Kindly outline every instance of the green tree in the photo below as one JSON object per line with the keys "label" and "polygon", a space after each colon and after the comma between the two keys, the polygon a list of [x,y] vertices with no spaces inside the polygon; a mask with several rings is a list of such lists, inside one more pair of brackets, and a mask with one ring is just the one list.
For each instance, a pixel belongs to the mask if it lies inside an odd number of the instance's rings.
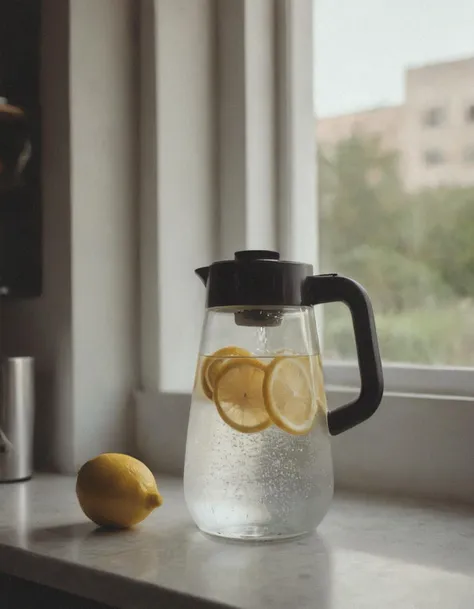
{"label": "green tree", "polygon": [[318,157],[321,249],[323,266],[338,264],[341,257],[362,244],[368,244],[375,247],[393,248],[398,249],[403,241],[403,233],[399,228],[403,219],[403,210],[405,199],[398,169],[398,154],[393,151],[387,151],[382,148],[379,138],[373,137],[353,136],[348,139],[340,141],[331,149],[320,149]]}
{"label": "green tree", "polygon": [[432,309],[453,301],[453,289],[446,283],[438,270],[430,266],[423,261],[410,258],[394,249],[383,248],[363,244],[349,252],[338,260],[341,273],[354,278],[364,285],[371,297],[374,308],[380,313],[400,313],[409,309]]}
{"label": "green tree", "polygon": [[[398,153],[385,150],[377,138],[354,136],[337,143],[334,147],[321,149],[318,155],[321,253],[322,271],[336,272],[353,277],[366,287],[374,305],[382,354],[388,361],[405,361],[431,364],[474,365],[474,201],[474,188],[434,188],[415,193],[405,192],[399,173]],[[355,357],[351,318],[343,308],[332,307],[327,310],[325,330],[327,353],[335,357]]]}
{"label": "green tree", "polygon": [[461,297],[474,297],[474,188],[444,188],[423,191],[415,195],[413,203],[413,213],[418,219],[418,224],[421,228],[415,254],[417,258],[437,270],[445,282]]}

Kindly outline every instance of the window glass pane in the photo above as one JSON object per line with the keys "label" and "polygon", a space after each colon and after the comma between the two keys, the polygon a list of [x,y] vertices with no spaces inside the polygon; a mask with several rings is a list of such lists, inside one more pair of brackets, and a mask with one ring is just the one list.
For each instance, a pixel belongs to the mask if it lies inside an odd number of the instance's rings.
{"label": "window glass pane", "polygon": [[[318,149],[318,195],[320,219],[320,272],[337,272],[355,278],[367,288],[374,305],[381,349],[385,361],[474,367],[474,173],[472,164],[474,136],[474,1],[464,0],[413,3],[409,0],[315,0],[315,90]],[[326,354],[338,359],[352,359],[355,355],[350,317],[344,307],[326,307],[324,333]]]}
{"label": "window glass pane", "polygon": [[424,112],[422,119],[425,126],[430,127],[435,127],[440,125],[444,122],[445,118],[445,113],[444,109],[440,107],[432,108]]}

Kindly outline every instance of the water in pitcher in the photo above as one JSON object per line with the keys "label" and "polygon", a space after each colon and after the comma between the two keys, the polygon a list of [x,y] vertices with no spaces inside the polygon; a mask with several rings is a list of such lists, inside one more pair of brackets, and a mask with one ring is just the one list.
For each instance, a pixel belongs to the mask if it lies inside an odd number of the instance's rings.
{"label": "water in pitcher", "polygon": [[[185,474],[185,489],[187,505],[195,521],[204,532],[231,538],[265,540],[293,537],[309,532],[317,526],[327,512],[333,494],[333,474],[320,355],[307,356],[281,355],[274,357],[255,357],[238,348],[235,353],[226,353],[226,357],[200,357],[193,396],[188,433]],[[286,408],[294,402],[298,387],[289,393],[286,375],[294,380],[299,371],[304,382],[309,380],[312,399],[310,421],[295,417]],[[243,409],[236,407],[231,395],[237,391],[248,406]]]}

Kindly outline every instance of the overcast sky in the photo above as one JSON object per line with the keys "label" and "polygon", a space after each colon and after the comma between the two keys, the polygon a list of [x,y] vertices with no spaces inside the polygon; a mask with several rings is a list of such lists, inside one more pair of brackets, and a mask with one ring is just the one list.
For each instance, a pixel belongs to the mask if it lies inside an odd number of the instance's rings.
{"label": "overcast sky", "polygon": [[315,0],[315,103],[319,116],[334,115],[370,107],[400,103],[403,99],[403,75],[406,67],[439,61],[474,56],[474,0]]}

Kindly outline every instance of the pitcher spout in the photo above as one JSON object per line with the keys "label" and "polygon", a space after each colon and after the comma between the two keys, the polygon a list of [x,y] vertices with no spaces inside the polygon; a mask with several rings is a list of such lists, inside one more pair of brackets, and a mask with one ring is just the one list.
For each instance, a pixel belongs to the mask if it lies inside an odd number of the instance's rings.
{"label": "pitcher spout", "polygon": [[209,275],[209,268],[208,266],[206,267],[201,267],[195,270],[195,272],[200,278],[206,287]]}

